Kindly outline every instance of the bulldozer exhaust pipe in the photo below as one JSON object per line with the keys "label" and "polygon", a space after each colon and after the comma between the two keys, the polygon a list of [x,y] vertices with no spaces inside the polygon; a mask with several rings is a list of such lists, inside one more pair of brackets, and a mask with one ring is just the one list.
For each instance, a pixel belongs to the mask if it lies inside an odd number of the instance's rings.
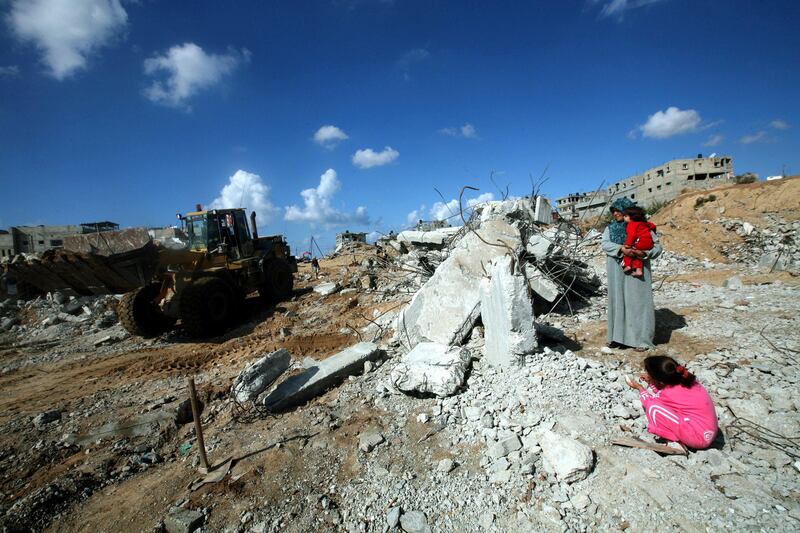
{"label": "bulldozer exhaust pipe", "polygon": [[250,216],[251,227],[252,231],[252,235],[253,239],[258,239],[258,234],[256,222],[256,213],[257,212],[253,211]]}

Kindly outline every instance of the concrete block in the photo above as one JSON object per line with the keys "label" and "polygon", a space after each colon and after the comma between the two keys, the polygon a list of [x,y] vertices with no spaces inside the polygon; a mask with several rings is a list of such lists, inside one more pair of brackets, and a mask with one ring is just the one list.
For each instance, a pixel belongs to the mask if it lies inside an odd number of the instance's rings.
{"label": "concrete block", "polygon": [[289,368],[291,361],[291,354],[285,349],[281,349],[264,356],[247,366],[235,379],[231,390],[239,403],[254,400]]}
{"label": "concrete block", "polygon": [[407,393],[413,392],[423,394],[430,394],[440,397],[446,397],[454,394],[463,386],[471,358],[469,352],[461,347],[449,346],[437,343],[424,342],[418,344],[408,353],[402,357],[400,361],[392,371],[391,378],[393,385],[398,389]]}
{"label": "concrete block", "polygon": [[382,355],[377,345],[367,342],[361,342],[346,349],[322,361],[300,373],[284,381],[264,399],[264,405],[269,409],[275,411],[284,410],[301,404],[319,395],[348,376],[358,373],[363,369],[365,360],[376,360]]}
{"label": "concrete block", "polygon": [[204,521],[204,515],[199,510],[177,509],[164,518],[164,527],[167,533],[191,533],[201,527]]}
{"label": "concrete block", "polygon": [[526,247],[527,253],[535,257],[539,261],[544,260],[554,246],[552,240],[540,234],[534,234],[529,237]]}
{"label": "concrete block", "polygon": [[447,259],[439,265],[434,274],[414,296],[409,305],[400,313],[396,327],[396,339],[406,345],[409,349],[421,342],[430,341],[448,345],[459,345],[463,343],[480,315],[480,297],[478,289],[479,283],[484,274],[484,266],[496,257],[508,253],[508,249],[503,246],[486,245],[481,239],[493,244],[502,243],[515,251],[521,247],[520,231],[502,220],[490,220],[482,223],[477,232],[481,237],[469,231],[456,245]]}
{"label": "concrete block", "polygon": [[332,294],[340,290],[341,286],[337,283],[331,282],[326,282],[315,286],[313,290],[320,295],[325,296]]}
{"label": "concrete block", "polygon": [[544,196],[536,196],[534,203],[534,220],[539,223],[546,224],[552,224],[552,208],[549,201]]}
{"label": "concrete block", "polygon": [[589,447],[574,439],[559,435],[551,431],[547,431],[541,436],[540,443],[542,450],[543,464],[545,471],[556,476],[559,481],[570,483],[586,478],[593,468],[593,452]]}
{"label": "concrete block", "polygon": [[525,264],[524,268],[525,276],[532,291],[538,296],[551,303],[555,301],[560,294],[560,290],[559,285],[554,282],[540,271],[536,266],[529,264]]}
{"label": "concrete block", "polygon": [[525,278],[513,271],[514,259],[506,255],[494,260],[489,269],[490,279],[482,281],[480,286],[481,316],[485,331],[485,359],[490,365],[507,367],[519,362],[520,357],[533,352],[537,346],[537,337],[534,322],[533,302],[530,296]]}

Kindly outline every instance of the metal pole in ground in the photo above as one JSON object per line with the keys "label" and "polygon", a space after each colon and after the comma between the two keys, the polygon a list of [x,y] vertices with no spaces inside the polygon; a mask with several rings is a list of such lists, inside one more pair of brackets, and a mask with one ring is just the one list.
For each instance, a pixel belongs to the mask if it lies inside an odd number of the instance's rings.
{"label": "metal pole in ground", "polygon": [[190,398],[198,446],[200,453],[202,463],[206,470],[209,470],[209,464],[207,458],[203,435],[199,409],[195,385],[194,378],[188,378],[188,382],[190,391]]}

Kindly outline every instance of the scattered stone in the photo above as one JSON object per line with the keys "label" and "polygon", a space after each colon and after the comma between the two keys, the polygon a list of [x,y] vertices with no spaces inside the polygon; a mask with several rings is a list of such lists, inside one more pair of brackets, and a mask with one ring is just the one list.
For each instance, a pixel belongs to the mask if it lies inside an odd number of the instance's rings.
{"label": "scattered stone", "polygon": [[441,459],[437,465],[437,471],[445,474],[451,472],[455,468],[455,464],[453,460],[449,458]]}
{"label": "scattered stone", "polygon": [[403,530],[408,533],[430,533],[431,530],[427,522],[427,519],[424,513],[420,511],[411,511],[403,514],[400,518],[400,523]]}
{"label": "scattered stone", "polygon": [[519,438],[515,435],[492,444],[489,448],[487,452],[490,457],[496,460],[506,456],[510,453],[519,449],[522,448],[522,444]]}
{"label": "scattered stone", "polygon": [[42,428],[46,425],[61,419],[61,412],[57,410],[52,410],[41,413],[35,417],[34,416],[33,422],[34,426],[38,428]]}
{"label": "scattered stone", "polygon": [[367,453],[371,452],[376,446],[384,442],[384,436],[376,429],[371,429],[359,435],[359,449],[364,452]]}
{"label": "scattered stone", "polygon": [[164,527],[167,533],[191,533],[202,527],[204,520],[204,515],[200,511],[177,508],[171,511],[164,519]]}
{"label": "scattered stone", "polygon": [[541,438],[540,443],[542,450],[543,465],[546,472],[555,475],[561,482],[572,483],[586,478],[593,468],[593,452],[590,448],[574,439],[561,436],[551,431],[545,431]]}
{"label": "scattered stone", "polygon": [[387,514],[386,519],[386,524],[390,530],[395,528],[398,526],[400,519],[401,509],[398,505],[390,508]]}

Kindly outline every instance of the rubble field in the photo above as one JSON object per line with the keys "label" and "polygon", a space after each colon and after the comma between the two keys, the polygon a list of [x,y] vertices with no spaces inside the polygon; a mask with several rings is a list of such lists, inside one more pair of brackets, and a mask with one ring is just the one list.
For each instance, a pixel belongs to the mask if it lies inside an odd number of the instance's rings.
{"label": "rubble field", "polygon": [[[273,532],[282,531],[800,531],[800,376],[798,179],[729,187],[682,196],[655,216],[666,251],[653,264],[657,354],[668,354],[686,363],[715,399],[721,432],[713,448],[683,456],[612,445],[614,439],[633,436],[653,444],[636,393],[624,385],[625,375],[637,375],[645,353],[606,347],[605,263],[597,231],[579,234],[568,226],[541,223],[527,198],[492,202],[475,210],[465,228],[402,235],[374,246],[352,243],[322,261],[318,278],[301,262],[292,299],[269,306],[253,295],[246,300],[242,323],[223,335],[200,342],[185,337],[180,328],[150,340],[132,337],[116,322],[117,296],[69,298],[57,293],[27,301],[7,299],[0,304],[0,523],[2,531],[185,531]],[[202,474],[187,381],[196,380],[211,474]]]}

